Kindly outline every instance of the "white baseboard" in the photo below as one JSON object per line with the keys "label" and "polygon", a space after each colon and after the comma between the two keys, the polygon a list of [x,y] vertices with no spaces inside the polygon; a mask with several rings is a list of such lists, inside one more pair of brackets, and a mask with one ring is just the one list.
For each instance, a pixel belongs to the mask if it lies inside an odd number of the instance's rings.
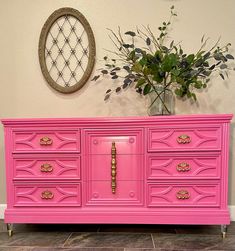
{"label": "white baseboard", "polygon": [[230,211],[230,215],[231,221],[235,221],[235,205],[231,206],[229,206]]}
{"label": "white baseboard", "polygon": [[[229,206],[230,211],[231,221],[235,221],[235,205],[231,206]],[[6,208],[6,204],[0,204],[0,219],[4,219],[4,211]]]}
{"label": "white baseboard", "polygon": [[5,205],[7,204],[0,204],[0,219],[4,219],[4,212],[7,206]]}

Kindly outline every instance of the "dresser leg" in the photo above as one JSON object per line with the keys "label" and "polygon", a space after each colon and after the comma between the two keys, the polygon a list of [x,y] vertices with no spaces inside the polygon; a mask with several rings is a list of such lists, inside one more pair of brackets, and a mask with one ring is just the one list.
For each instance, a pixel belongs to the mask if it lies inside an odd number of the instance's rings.
{"label": "dresser leg", "polygon": [[221,230],[222,238],[225,238],[226,237],[227,229],[227,225],[221,225]]}
{"label": "dresser leg", "polygon": [[7,229],[9,237],[11,237],[13,234],[13,224],[9,223],[7,223]]}

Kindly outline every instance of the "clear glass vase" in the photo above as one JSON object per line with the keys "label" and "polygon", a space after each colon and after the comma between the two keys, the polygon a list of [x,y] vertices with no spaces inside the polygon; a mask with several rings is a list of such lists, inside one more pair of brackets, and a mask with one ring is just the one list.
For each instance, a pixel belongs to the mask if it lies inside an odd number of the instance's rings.
{"label": "clear glass vase", "polygon": [[155,91],[150,92],[148,95],[149,96],[148,113],[150,116],[165,115],[170,115],[174,113],[174,98],[173,93],[170,89],[166,88],[165,87],[164,85],[160,84],[155,84],[154,87],[155,87]]}

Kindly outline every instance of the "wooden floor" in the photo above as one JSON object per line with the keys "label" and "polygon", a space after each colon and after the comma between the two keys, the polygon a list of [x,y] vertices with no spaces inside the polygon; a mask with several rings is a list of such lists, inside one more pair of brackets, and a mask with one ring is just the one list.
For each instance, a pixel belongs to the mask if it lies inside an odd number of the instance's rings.
{"label": "wooden floor", "polygon": [[32,224],[28,225],[22,224],[15,224],[13,237],[9,237],[6,230],[6,226],[2,220],[0,220],[0,251],[77,251],[155,251],[159,250],[164,251],[181,251],[214,250],[212,251],[224,250],[235,251],[235,221],[228,227],[227,238],[221,239],[220,226],[202,226],[148,225],[58,225]]}

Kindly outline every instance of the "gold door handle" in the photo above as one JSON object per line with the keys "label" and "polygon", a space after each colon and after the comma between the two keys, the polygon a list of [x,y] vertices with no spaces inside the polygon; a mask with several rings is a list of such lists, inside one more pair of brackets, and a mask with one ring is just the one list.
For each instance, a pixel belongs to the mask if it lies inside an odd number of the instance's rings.
{"label": "gold door handle", "polygon": [[115,194],[116,192],[116,173],[117,175],[116,166],[116,151],[115,142],[112,142],[111,155],[111,183],[112,193]]}
{"label": "gold door handle", "polygon": [[189,199],[190,197],[190,195],[188,191],[186,190],[182,190],[178,191],[176,195],[177,199],[182,200]]}
{"label": "gold door handle", "polygon": [[45,164],[42,164],[40,168],[41,172],[52,172],[53,170],[53,166],[47,163],[43,163]]}
{"label": "gold door handle", "polygon": [[191,168],[190,168],[189,164],[185,162],[182,162],[178,164],[176,168],[178,172],[186,172],[190,171]]}
{"label": "gold door handle", "polygon": [[47,190],[45,192],[44,190],[41,194],[41,198],[44,199],[53,199],[54,195],[51,191]]}
{"label": "gold door handle", "polygon": [[190,136],[186,135],[187,134],[183,134],[179,136],[178,135],[177,142],[180,144],[186,144],[191,142],[191,140]]}
{"label": "gold door handle", "polygon": [[41,138],[39,142],[41,146],[42,145],[52,145],[53,141],[52,139],[46,136],[45,136]]}

